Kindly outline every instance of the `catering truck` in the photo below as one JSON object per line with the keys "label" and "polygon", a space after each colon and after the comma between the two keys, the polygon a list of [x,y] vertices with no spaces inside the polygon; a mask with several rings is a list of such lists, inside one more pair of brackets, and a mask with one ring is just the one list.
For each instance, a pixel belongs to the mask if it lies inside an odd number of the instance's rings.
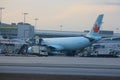
{"label": "catering truck", "polygon": [[33,55],[42,56],[48,56],[48,54],[46,46],[32,45],[34,46],[30,46],[28,49],[28,53]]}
{"label": "catering truck", "polygon": [[96,43],[92,45],[91,48],[91,52],[92,50],[91,55],[94,56],[104,56],[117,57],[119,55],[120,51],[120,43]]}

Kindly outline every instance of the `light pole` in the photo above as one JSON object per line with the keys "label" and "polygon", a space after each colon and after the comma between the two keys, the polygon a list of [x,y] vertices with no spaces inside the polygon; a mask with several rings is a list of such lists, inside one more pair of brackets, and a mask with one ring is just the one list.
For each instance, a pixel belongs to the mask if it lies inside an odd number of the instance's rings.
{"label": "light pole", "polygon": [[37,25],[37,21],[40,19],[36,18],[34,19],[35,21],[35,28]]}
{"label": "light pole", "polygon": [[116,32],[119,33],[119,28],[116,28]]}
{"label": "light pole", "polygon": [[23,13],[24,17],[24,24],[26,21],[26,15],[28,15],[28,13]]}
{"label": "light pole", "polygon": [[0,25],[2,22],[2,10],[6,8],[0,7]]}
{"label": "light pole", "polygon": [[62,29],[63,25],[60,25],[60,29],[62,32]]}

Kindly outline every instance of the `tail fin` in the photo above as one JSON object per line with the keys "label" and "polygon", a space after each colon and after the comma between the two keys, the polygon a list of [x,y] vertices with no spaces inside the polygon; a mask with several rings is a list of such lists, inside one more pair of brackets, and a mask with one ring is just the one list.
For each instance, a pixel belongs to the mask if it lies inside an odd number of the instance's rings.
{"label": "tail fin", "polygon": [[100,27],[101,27],[104,14],[100,14],[97,18],[95,23],[93,27],[89,33],[88,32],[87,37],[89,37],[97,40],[101,38],[100,34],[99,36]]}

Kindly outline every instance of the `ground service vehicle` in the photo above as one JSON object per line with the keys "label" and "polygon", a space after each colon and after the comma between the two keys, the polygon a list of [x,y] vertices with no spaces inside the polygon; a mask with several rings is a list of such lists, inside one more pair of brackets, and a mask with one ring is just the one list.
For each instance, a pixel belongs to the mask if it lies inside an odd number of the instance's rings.
{"label": "ground service vehicle", "polygon": [[91,55],[98,56],[112,56],[110,57],[114,56],[113,57],[119,56],[118,55],[120,52],[120,43],[96,43],[94,44],[93,44],[91,48],[92,50],[92,51]]}
{"label": "ground service vehicle", "polygon": [[33,55],[42,56],[48,56],[47,48],[44,46],[32,45],[34,46],[30,46],[28,49],[28,53]]}

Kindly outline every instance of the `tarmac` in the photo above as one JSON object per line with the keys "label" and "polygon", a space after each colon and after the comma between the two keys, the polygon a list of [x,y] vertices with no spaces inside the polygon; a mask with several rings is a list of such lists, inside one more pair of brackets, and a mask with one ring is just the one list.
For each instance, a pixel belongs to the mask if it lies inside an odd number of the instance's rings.
{"label": "tarmac", "polygon": [[[21,80],[23,80],[27,79],[31,77],[30,75],[34,75],[33,77],[37,78],[35,79],[38,80],[39,80],[37,76],[39,75],[39,78],[43,77],[45,78],[41,80],[60,80],[61,75],[62,77],[63,75],[63,79],[61,78],[63,80],[68,80],[64,77],[69,77],[69,79],[70,80],[70,77],[73,76],[71,79],[72,80],[73,80],[73,78],[77,80],[101,80],[100,76],[101,78],[102,76],[102,80],[120,80],[120,58],[105,58],[87,57],[71,57],[57,56],[39,57],[29,57],[21,56],[23,57],[17,56],[19,57],[13,56],[0,56],[0,70],[1,76],[0,74],[0,79],[8,80],[10,80],[6,78],[5,75],[8,76],[13,77],[12,79],[11,80],[15,78],[13,75],[20,76],[20,75],[25,78]],[[47,78],[45,77],[46,76],[50,77],[53,79]],[[35,80],[31,78],[30,80]],[[57,78],[59,78],[59,79],[55,79]],[[19,78],[18,80],[20,80]],[[26,75],[28,76],[25,76]],[[56,78],[55,77],[56,75]]]}

